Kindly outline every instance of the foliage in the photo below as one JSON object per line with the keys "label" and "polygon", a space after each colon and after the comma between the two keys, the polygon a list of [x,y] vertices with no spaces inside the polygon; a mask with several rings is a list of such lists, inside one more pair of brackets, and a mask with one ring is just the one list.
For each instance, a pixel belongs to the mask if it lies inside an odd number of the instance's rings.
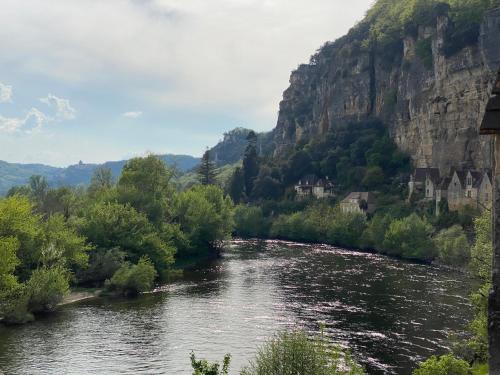
{"label": "foliage", "polygon": [[229,195],[235,203],[239,203],[243,198],[245,186],[245,181],[244,177],[243,168],[237,167],[231,177],[228,188],[228,193]]}
{"label": "foliage", "polygon": [[220,363],[215,363],[211,364],[206,360],[197,360],[195,354],[192,352],[190,356],[191,364],[194,371],[192,375],[228,375],[229,368],[231,357],[229,354],[226,354],[223,359],[222,368],[220,368]]}
{"label": "foliage", "polygon": [[232,202],[230,198],[224,196],[223,191],[218,187],[212,185],[210,186],[196,186],[178,195],[175,202],[175,221],[179,223],[180,229],[184,234],[187,240],[185,248],[179,248],[179,256],[186,256],[202,249],[210,249],[218,251],[223,241],[229,238],[233,229]]}
{"label": "foliage", "polygon": [[14,274],[15,269],[20,263],[17,257],[16,253],[19,247],[19,242],[16,238],[10,237],[0,237],[0,299],[2,299],[2,296],[8,293],[18,285],[17,278]]}
{"label": "foliage", "polygon": [[106,280],[111,278],[114,274],[122,265],[125,261],[127,254],[118,247],[114,248],[108,249],[101,248],[93,249],[90,255],[88,267],[80,270],[77,274],[77,279],[80,284],[99,286]]}
{"label": "foliage", "polygon": [[241,205],[235,206],[234,212],[235,232],[238,236],[246,238],[265,238],[268,236],[270,227],[269,219],[265,218],[261,207]]}
{"label": "foliage", "polygon": [[69,276],[67,270],[60,266],[53,267],[43,267],[35,269],[30,278],[26,284],[26,292],[29,296],[28,307],[29,311],[34,313],[41,312],[45,312],[54,310],[58,303],[61,302],[64,296],[69,293]]}
{"label": "foliage", "polygon": [[258,174],[259,170],[259,158],[257,152],[257,147],[256,145],[257,139],[256,135],[252,130],[247,137],[248,141],[249,142],[244,154],[242,172],[243,170],[243,175],[245,191],[247,197],[251,195],[253,190],[254,181]]}
{"label": "foliage", "polygon": [[421,218],[414,213],[406,218],[393,220],[386,232],[383,244],[384,253],[401,256],[405,258],[412,259],[432,260],[436,254],[435,247],[431,237],[433,230],[432,226],[426,220]]}
{"label": "foliage", "polygon": [[114,185],[114,180],[112,172],[110,168],[98,167],[94,172],[91,178],[90,187],[89,185],[88,191],[91,196],[96,196],[107,190],[112,188]]}
{"label": "foliage", "polygon": [[215,165],[210,159],[210,155],[209,150],[206,150],[202,157],[201,163],[199,167],[198,166],[198,171],[199,179],[202,185],[210,185],[215,183],[216,176],[215,171]]}
{"label": "foliage", "polygon": [[129,204],[139,212],[145,215],[151,223],[158,227],[169,217],[169,204],[172,200],[173,196],[173,188],[171,184],[171,180],[173,175],[172,171],[168,169],[164,161],[155,155],[151,155],[144,158],[135,158],[128,161],[125,165],[117,185],[118,189],[118,198],[120,202]]}
{"label": "foliage", "polygon": [[460,225],[455,225],[449,228],[444,229],[437,234],[434,238],[435,246],[438,252],[438,258],[443,264],[460,267],[464,267],[469,263],[470,257],[470,247],[465,233],[463,229]]}
{"label": "foliage", "polygon": [[455,358],[453,355],[449,354],[439,357],[433,356],[420,365],[419,368],[412,372],[413,375],[468,375],[471,370],[470,365],[462,359]]}
{"label": "foliage", "polygon": [[125,295],[137,295],[151,289],[155,279],[157,277],[157,273],[153,264],[147,256],[142,256],[136,264],[125,263],[118,269],[110,280],[106,284],[106,288],[110,291],[115,291]]}
{"label": "foliage", "polygon": [[275,219],[272,225],[270,233],[272,237],[293,240],[311,242],[324,242],[335,245],[350,247],[356,247],[360,245],[359,238],[365,227],[366,223],[366,219],[364,215],[360,213],[344,213],[337,207],[332,207],[327,204],[317,204],[302,212],[298,212],[288,215],[282,215]]}
{"label": "foliage", "polygon": [[309,338],[304,331],[293,331],[291,332],[282,332],[277,334],[266,342],[259,350],[255,358],[251,361],[249,365],[242,370],[241,375],[284,375],[288,374],[301,375],[323,375],[346,374],[355,375],[364,373],[363,369],[354,361],[348,353],[343,353],[338,349],[331,349],[326,342],[323,336]]}
{"label": "foliage", "polygon": [[432,41],[431,37],[428,38],[419,40],[416,45],[416,52],[417,56],[421,59],[424,65],[427,69],[432,69],[433,67]]}
{"label": "foliage", "polygon": [[164,273],[173,262],[174,258],[175,248],[169,243],[165,242],[160,234],[148,220],[146,216],[138,212],[128,204],[112,203],[96,203],[87,209],[84,216],[80,222],[80,230],[86,237],[96,248],[105,249],[111,249],[116,248],[126,253],[126,259],[134,263],[138,261],[142,256],[147,255],[154,265],[156,270],[160,275]]}
{"label": "foliage", "polygon": [[373,218],[368,222],[367,226],[362,235],[361,244],[363,248],[372,249],[383,251],[383,244],[385,237],[385,235],[391,223],[395,219],[389,214],[378,213],[373,216]]}
{"label": "foliage", "polygon": [[471,269],[474,275],[475,275],[485,282],[489,282],[491,280],[492,258],[493,251],[492,238],[492,228],[491,213],[487,211],[474,220],[475,240],[471,250]]}

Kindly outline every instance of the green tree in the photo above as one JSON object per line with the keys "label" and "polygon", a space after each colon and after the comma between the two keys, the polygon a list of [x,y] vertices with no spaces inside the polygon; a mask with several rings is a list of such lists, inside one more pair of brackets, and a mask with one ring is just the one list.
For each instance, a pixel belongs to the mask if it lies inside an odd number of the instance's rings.
{"label": "green tree", "polygon": [[28,311],[35,313],[53,311],[62,300],[69,292],[69,275],[66,269],[60,266],[53,267],[43,267],[35,269],[26,285],[29,300],[28,301]]}
{"label": "green tree", "polygon": [[17,239],[12,237],[0,237],[0,300],[8,293],[18,285],[17,278],[13,273],[20,262],[16,254],[19,247],[19,243]]}
{"label": "green tree", "polygon": [[49,187],[48,183],[45,177],[38,175],[32,175],[29,180],[29,183],[32,194],[37,203],[39,204],[43,203],[45,197],[49,188]]}
{"label": "green tree", "polygon": [[402,219],[397,219],[392,222],[387,230],[383,244],[384,252],[390,255],[395,255],[410,259],[433,260],[436,255],[435,247],[431,237],[433,230],[432,226],[424,219],[421,219],[416,213]]}
{"label": "green tree", "polygon": [[435,246],[438,251],[438,259],[443,263],[449,265],[461,267],[466,266],[470,259],[470,246],[463,228],[459,225],[455,225],[449,228],[444,229],[437,234],[434,239]]}
{"label": "green tree", "polygon": [[151,155],[144,158],[135,158],[128,161],[124,167],[118,183],[118,198],[121,203],[128,203],[139,212],[145,214],[147,217],[155,226],[160,227],[169,217],[170,204],[173,198],[174,191],[171,182],[173,174],[167,167],[164,161],[155,155]]}
{"label": "green tree", "polygon": [[138,212],[129,205],[124,205],[117,203],[97,203],[88,208],[83,219],[80,223],[80,232],[87,237],[89,242],[99,249],[111,249],[116,248],[126,253],[126,259],[132,262],[137,262],[143,255],[147,255],[152,261],[158,273],[163,277],[174,260],[175,248],[171,245],[163,240],[154,226],[150,223],[145,215]]}
{"label": "green tree", "polygon": [[385,182],[385,178],[383,170],[378,166],[368,167],[363,178],[362,183],[363,186],[368,189],[375,189],[379,187]]}
{"label": "green tree", "polygon": [[249,143],[246,148],[243,159],[243,173],[245,188],[246,195],[249,196],[252,194],[253,187],[255,178],[257,177],[259,170],[259,160],[257,152],[257,145],[256,147],[257,139],[256,135],[252,130],[248,135],[247,139]]}
{"label": "green tree", "polygon": [[204,153],[202,157],[201,163],[198,169],[199,180],[202,185],[210,185],[215,184],[216,176],[215,169],[215,165],[210,159],[210,153],[208,149]]}
{"label": "green tree", "polygon": [[233,229],[233,223],[232,202],[230,198],[224,197],[223,192],[220,188],[213,186],[196,186],[184,192],[180,193],[177,197],[175,208],[176,220],[180,225],[181,231],[186,235],[187,241],[187,248],[181,249],[179,255],[184,256],[206,250],[214,250],[218,253],[224,240],[229,239]]}
{"label": "green tree", "polygon": [[421,364],[418,369],[413,371],[412,375],[466,375],[470,374],[471,369],[469,364],[463,360],[455,358],[453,355],[449,354],[439,357],[433,356]]}
{"label": "green tree", "polygon": [[114,180],[111,169],[103,167],[98,167],[93,173],[90,184],[88,190],[90,195],[96,195],[110,189],[114,186]]}
{"label": "green tree", "polygon": [[262,209],[259,207],[253,206],[239,205],[234,208],[235,235],[247,238],[266,238],[269,231],[269,221],[264,217]]}
{"label": "green tree", "polygon": [[197,360],[195,354],[192,352],[190,356],[191,364],[194,371],[192,375],[228,375],[231,357],[229,354],[226,354],[223,359],[222,368],[221,368],[219,363],[210,363],[206,360]]}
{"label": "green tree", "polygon": [[322,335],[310,338],[302,331],[285,332],[277,334],[266,342],[258,351],[255,357],[248,366],[243,369],[241,375],[285,375],[289,374],[300,375],[357,375],[364,374],[362,367],[355,362],[347,352],[342,353],[340,349],[332,350]]}
{"label": "green tree", "polygon": [[238,166],[231,177],[228,188],[228,193],[231,198],[235,203],[239,203],[243,199],[245,187],[245,179],[243,170]]}
{"label": "green tree", "polygon": [[383,251],[383,244],[385,237],[386,232],[390,225],[393,220],[392,216],[388,214],[383,214],[377,213],[368,223],[367,227],[363,233],[361,241],[362,247],[379,251]]}
{"label": "green tree", "polygon": [[154,266],[147,256],[143,256],[139,260],[137,264],[124,263],[115,273],[111,279],[106,284],[107,289],[110,291],[115,291],[125,295],[137,295],[152,289],[154,281],[157,277],[157,273]]}

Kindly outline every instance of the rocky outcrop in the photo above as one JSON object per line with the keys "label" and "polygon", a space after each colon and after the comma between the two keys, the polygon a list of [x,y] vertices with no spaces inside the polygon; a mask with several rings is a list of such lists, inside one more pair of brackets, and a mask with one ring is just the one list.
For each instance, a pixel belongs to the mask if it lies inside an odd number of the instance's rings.
{"label": "rocky outcrop", "polygon": [[277,126],[274,132],[275,152],[277,156],[286,154],[294,144],[322,134],[342,123],[354,122],[372,117],[380,118],[388,127],[391,135],[399,147],[410,154],[416,167],[438,167],[445,173],[452,167],[482,168],[491,166],[490,138],[478,135],[478,129],[496,71],[500,65],[500,8],[487,14],[481,28],[481,36],[477,42],[451,54],[447,53],[446,36],[449,20],[446,14],[437,16],[431,26],[418,27],[417,31],[402,40],[401,47],[392,53],[374,52],[349,35],[323,47],[311,59],[309,64],[302,65],[291,75],[289,88],[283,94]]}

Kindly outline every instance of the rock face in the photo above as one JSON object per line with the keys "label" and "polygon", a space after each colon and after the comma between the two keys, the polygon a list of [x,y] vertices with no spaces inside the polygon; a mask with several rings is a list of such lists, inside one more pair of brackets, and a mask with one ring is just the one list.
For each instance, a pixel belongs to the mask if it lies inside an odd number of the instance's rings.
{"label": "rock face", "polygon": [[487,13],[481,27],[481,36],[476,43],[451,54],[446,52],[446,31],[449,26],[449,20],[446,14],[436,17],[432,27],[419,27],[414,35],[405,37],[400,50],[389,58],[365,48],[358,42],[347,36],[322,47],[309,64],[302,65],[291,74],[290,85],[283,95],[277,126],[274,131],[275,155],[285,154],[295,143],[323,134],[339,124],[359,121],[371,117],[380,118],[388,127],[391,135],[398,146],[412,157],[415,167],[439,167],[444,174],[452,167],[491,168],[491,150],[490,139],[477,133],[496,72],[500,65],[500,8]]}

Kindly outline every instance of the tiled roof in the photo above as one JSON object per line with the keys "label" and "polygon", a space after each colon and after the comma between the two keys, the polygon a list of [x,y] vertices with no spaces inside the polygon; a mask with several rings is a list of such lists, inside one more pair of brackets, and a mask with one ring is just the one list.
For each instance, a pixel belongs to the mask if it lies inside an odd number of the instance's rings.
{"label": "tiled roof", "polygon": [[370,192],[352,192],[341,202],[348,203],[352,200],[356,200],[359,201],[363,200],[367,202],[368,203],[373,203],[374,199],[373,194]]}
{"label": "tiled roof", "polygon": [[438,168],[416,168],[414,172],[413,177],[415,182],[421,182],[423,183],[426,179],[428,175],[432,181],[437,183],[440,179],[440,172]]}

